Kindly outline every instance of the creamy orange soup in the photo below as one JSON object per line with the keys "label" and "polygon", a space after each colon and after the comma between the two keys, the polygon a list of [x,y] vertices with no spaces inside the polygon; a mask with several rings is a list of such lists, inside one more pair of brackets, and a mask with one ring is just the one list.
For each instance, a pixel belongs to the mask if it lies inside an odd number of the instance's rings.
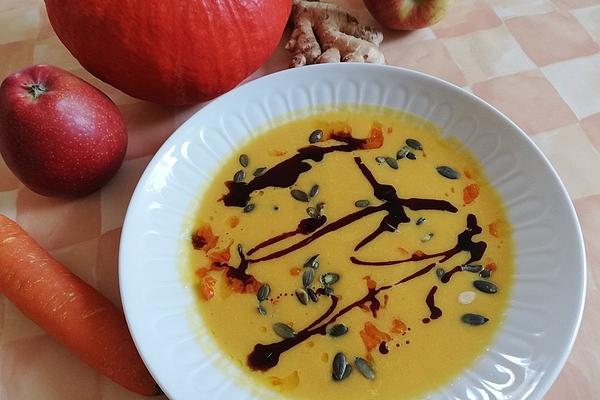
{"label": "creamy orange soup", "polygon": [[498,194],[489,183],[476,159],[458,141],[441,137],[436,126],[414,116],[389,110],[350,107],[287,122],[250,140],[231,159],[225,160],[196,210],[190,240],[186,243],[187,277],[197,292],[198,311],[222,352],[259,384],[296,399],[406,399],[419,397],[446,384],[475,361],[490,342],[503,320],[513,272],[513,246],[506,211]]}

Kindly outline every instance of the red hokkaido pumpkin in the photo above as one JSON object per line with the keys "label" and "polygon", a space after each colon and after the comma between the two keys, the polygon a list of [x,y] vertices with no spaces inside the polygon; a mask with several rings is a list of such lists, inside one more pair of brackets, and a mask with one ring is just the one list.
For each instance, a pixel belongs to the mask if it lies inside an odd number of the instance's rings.
{"label": "red hokkaido pumpkin", "polygon": [[176,105],[191,104],[211,99],[233,88],[265,62],[279,42],[291,9],[291,0],[59,0],[45,0],[49,19],[58,37],[84,68],[100,79],[132,96],[159,103]]}

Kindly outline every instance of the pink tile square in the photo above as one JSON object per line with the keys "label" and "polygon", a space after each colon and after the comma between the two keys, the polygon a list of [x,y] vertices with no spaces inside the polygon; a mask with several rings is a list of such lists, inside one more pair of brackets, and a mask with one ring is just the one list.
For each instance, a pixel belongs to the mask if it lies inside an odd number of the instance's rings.
{"label": "pink tile square", "polygon": [[488,2],[481,0],[461,0],[453,3],[445,17],[431,28],[438,38],[443,38],[462,35],[476,31],[483,30],[498,26],[502,24],[502,22]]}
{"label": "pink tile square", "polygon": [[577,122],[577,118],[568,106],[561,98],[555,89],[543,76],[539,71],[534,70],[496,78],[478,83],[473,86],[473,92],[492,104],[506,114],[523,129],[529,134],[533,134],[549,130]]}
{"label": "pink tile square", "polygon": [[37,39],[44,39],[56,35],[51,25],[47,15],[46,8],[44,4],[40,2],[39,6],[40,24],[39,31]]}
{"label": "pink tile square", "polygon": [[101,222],[100,211],[100,193],[97,192],[82,198],[70,200],[43,197],[23,187],[17,194],[17,221],[44,249],[51,250],[100,237]]}
{"label": "pink tile square", "polygon": [[600,113],[596,113],[580,121],[580,125],[586,134],[588,138],[593,144],[596,150],[600,152]]}
{"label": "pink tile square", "polygon": [[599,46],[595,43],[588,33],[571,14],[563,11],[557,11],[541,15],[523,16],[510,19],[506,21],[506,25],[517,40],[525,52],[538,66],[542,66],[576,57],[594,54],[600,50]]}
{"label": "pink tile square", "polygon": [[163,106],[147,102],[136,102],[138,103],[121,105],[119,107],[126,122],[129,139],[126,158],[129,159],[154,154],[163,143],[173,132],[175,128],[175,108]]}
{"label": "pink tile square", "polygon": [[33,41],[20,41],[1,45],[0,46],[0,82],[13,73],[30,65],[33,63]]}
{"label": "pink tile square", "polygon": [[436,76],[461,86],[466,84],[465,76],[453,60],[442,41],[438,39],[424,41],[384,47],[384,51],[389,64],[410,68]]}
{"label": "pink tile square", "polygon": [[[599,301],[595,304],[600,304],[600,293],[598,290],[600,283],[600,242],[598,239],[600,236],[600,194],[590,196],[574,200],[574,203],[581,226],[584,238],[585,245],[588,264],[588,270],[591,278],[589,288],[594,288]],[[597,326],[600,326],[600,308],[596,308],[596,316]]]}
{"label": "pink tile square", "polygon": [[598,0],[554,0],[552,1],[560,7],[568,9],[575,9],[587,7],[596,5],[598,4]]}
{"label": "pink tile square", "polygon": [[107,232],[101,236],[98,243],[96,271],[95,274],[97,279],[96,284],[97,289],[116,305],[122,308],[119,289],[118,270],[118,256],[121,230],[120,228]]}

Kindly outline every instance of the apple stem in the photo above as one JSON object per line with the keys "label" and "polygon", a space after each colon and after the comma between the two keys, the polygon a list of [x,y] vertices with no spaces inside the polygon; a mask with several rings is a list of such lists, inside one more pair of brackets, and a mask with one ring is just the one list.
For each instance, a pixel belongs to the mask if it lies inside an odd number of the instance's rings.
{"label": "apple stem", "polygon": [[32,83],[34,84],[29,84],[25,86],[28,91],[33,97],[33,99],[36,99],[43,95],[48,89],[44,86],[42,84],[36,83]]}

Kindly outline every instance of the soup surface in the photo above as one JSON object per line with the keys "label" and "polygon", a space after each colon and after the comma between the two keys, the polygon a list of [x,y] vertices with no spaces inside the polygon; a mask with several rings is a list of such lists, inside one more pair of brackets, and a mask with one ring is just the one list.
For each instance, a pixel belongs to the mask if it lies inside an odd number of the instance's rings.
{"label": "soup surface", "polygon": [[447,383],[475,361],[490,342],[502,322],[513,275],[513,246],[506,211],[475,158],[455,140],[442,138],[435,125],[411,115],[388,110],[348,107],[281,124],[249,141],[233,158],[224,161],[194,214],[193,229],[186,245],[187,279],[193,285],[205,325],[226,357],[260,384],[297,399],[414,399]]}

